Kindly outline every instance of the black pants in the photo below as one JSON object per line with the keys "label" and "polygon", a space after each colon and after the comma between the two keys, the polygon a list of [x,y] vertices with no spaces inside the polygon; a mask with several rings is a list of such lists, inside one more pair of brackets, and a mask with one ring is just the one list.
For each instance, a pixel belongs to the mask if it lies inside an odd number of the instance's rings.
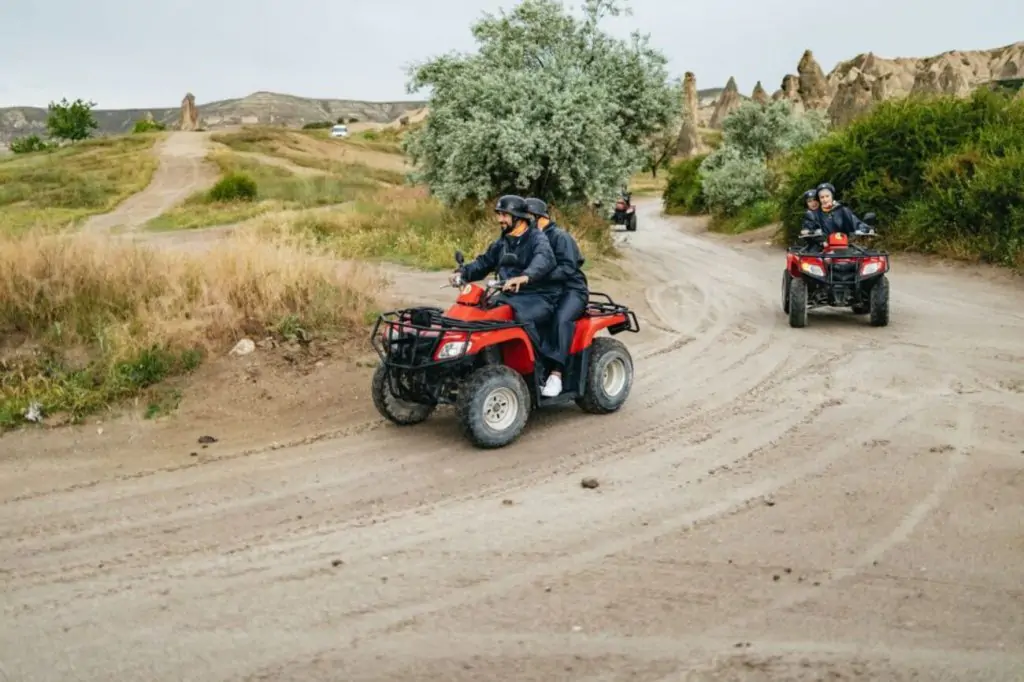
{"label": "black pants", "polygon": [[539,350],[543,348],[539,331],[551,317],[554,313],[554,301],[557,300],[554,296],[536,293],[501,293],[496,299],[495,303],[506,303],[512,307],[516,321],[523,324],[526,332],[532,341],[535,348]]}
{"label": "black pants", "polygon": [[561,297],[555,309],[553,322],[551,326],[549,337],[549,343],[546,348],[545,356],[552,371],[564,371],[566,366],[575,332],[575,324],[586,307],[589,296],[585,291],[568,290]]}

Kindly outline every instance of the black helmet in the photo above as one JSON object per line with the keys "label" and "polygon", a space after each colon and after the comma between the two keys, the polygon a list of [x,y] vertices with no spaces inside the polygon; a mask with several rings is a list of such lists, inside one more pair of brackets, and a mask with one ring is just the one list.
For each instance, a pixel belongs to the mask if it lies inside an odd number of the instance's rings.
{"label": "black helmet", "polygon": [[498,199],[495,208],[495,213],[506,213],[521,219],[529,220],[528,206],[526,200],[517,195],[504,195]]}
{"label": "black helmet", "polygon": [[816,190],[816,194],[823,190],[828,190],[834,197],[836,193],[835,187],[831,183],[823,182],[817,186]]}
{"label": "black helmet", "polygon": [[810,189],[803,193],[803,200],[805,204],[811,200],[817,200],[817,189]]}
{"label": "black helmet", "polygon": [[533,197],[529,197],[525,199],[526,211],[534,216],[539,216],[549,218],[547,204],[541,199]]}

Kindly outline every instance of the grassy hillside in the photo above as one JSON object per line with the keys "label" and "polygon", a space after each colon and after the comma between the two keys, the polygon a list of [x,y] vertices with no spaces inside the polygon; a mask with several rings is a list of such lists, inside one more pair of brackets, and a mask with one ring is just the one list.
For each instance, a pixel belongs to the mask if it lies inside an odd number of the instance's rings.
{"label": "grassy hillside", "polygon": [[20,232],[32,228],[57,228],[75,224],[87,216],[112,210],[116,204],[148,185],[158,163],[151,151],[161,134],[143,134],[124,137],[90,140],[49,152],[38,152],[24,155],[0,157],[0,233]]}

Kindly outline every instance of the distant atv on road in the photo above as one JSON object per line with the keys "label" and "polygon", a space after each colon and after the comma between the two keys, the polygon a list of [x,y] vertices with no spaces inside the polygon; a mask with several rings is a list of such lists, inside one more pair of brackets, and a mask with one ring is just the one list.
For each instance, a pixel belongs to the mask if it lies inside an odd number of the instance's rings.
{"label": "distant atv on road", "polygon": [[[820,307],[850,307],[853,313],[859,315],[868,314],[871,326],[887,326],[889,321],[889,282],[886,274],[890,269],[888,252],[863,248],[850,242],[846,233],[834,233],[826,236],[819,230],[800,237],[803,245],[787,249],[786,266],[782,278],[782,309],[788,314],[790,327],[801,328],[806,326],[808,309]],[[870,231],[854,233],[855,237],[876,237],[873,227]],[[875,213],[867,213],[864,217],[865,224],[873,225]]]}
{"label": "distant atv on road", "polygon": [[616,201],[612,215],[612,223],[618,225],[624,225],[626,230],[631,232],[637,230],[637,217],[635,211],[635,207],[631,202],[631,192],[624,190]]}

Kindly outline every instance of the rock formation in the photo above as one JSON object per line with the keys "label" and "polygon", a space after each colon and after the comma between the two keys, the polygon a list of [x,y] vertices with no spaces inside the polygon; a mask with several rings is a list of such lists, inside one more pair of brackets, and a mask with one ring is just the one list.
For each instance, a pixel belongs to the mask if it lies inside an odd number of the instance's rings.
{"label": "rock formation", "polygon": [[801,99],[806,109],[827,109],[833,93],[830,84],[820,66],[815,59],[812,52],[808,49],[803,54],[798,66],[799,81],[798,90]]}
{"label": "rock formation", "polygon": [[198,118],[198,110],[195,104],[195,98],[193,94],[188,92],[182,101],[181,108],[181,115],[179,129],[183,131],[195,131],[199,129]]}
{"label": "rock formation", "polygon": [[761,81],[757,81],[752,93],[752,99],[760,104],[766,104],[770,101],[769,97],[762,84]]}
{"label": "rock formation", "polygon": [[714,112],[711,118],[709,126],[714,129],[722,129],[722,125],[726,117],[740,106],[742,102],[734,77],[730,77],[725,88],[719,97],[715,106]]}
{"label": "rock formation", "polygon": [[698,131],[698,97],[695,74],[687,71],[684,76],[683,85],[682,121],[675,154],[689,157],[701,152],[701,143]]}

